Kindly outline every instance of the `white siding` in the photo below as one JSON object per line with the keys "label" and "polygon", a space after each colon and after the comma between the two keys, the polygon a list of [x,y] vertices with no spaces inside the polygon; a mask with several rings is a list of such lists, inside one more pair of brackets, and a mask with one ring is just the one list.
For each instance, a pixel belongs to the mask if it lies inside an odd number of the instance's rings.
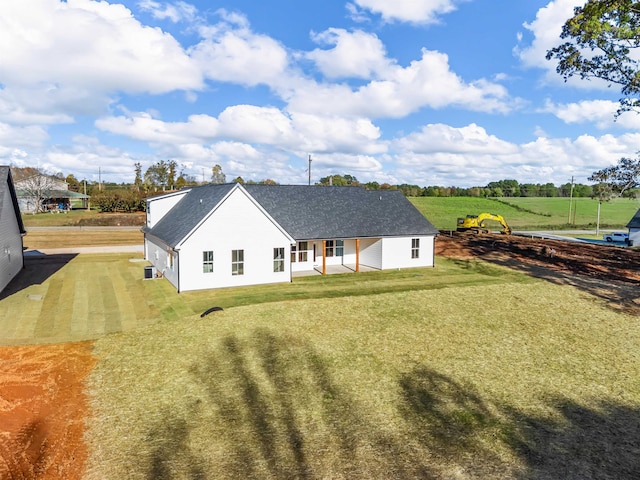
{"label": "white siding", "polygon": [[[145,239],[145,245],[146,259],[155,267],[157,272],[161,274],[165,278],[177,289],[179,288],[178,281],[178,274],[177,255],[166,245],[162,242],[152,237],[147,236]],[[174,260],[173,267],[170,267],[169,255],[173,255]]]}
{"label": "white siding", "polygon": [[640,246],[640,229],[633,228],[629,228],[629,236],[630,244],[634,246]]}
{"label": "white siding", "polygon": [[[196,231],[180,246],[179,257],[179,290],[184,291],[246,285],[285,282],[291,282],[290,240],[249,198],[241,189],[236,189]],[[244,250],[244,275],[232,275],[232,250]],[[274,248],[285,248],[284,272],[274,272]],[[214,260],[213,273],[203,273],[203,251],[213,251]]]}
{"label": "white siding", "polygon": [[[405,237],[382,238],[382,269],[422,267],[434,266],[434,236],[423,236],[419,237]],[[412,258],[412,238],[420,239],[419,258]]]}
{"label": "white siding", "polygon": [[146,224],[148,228],[153,228],[158,222],[162,218],[179,202],[188,191],[184,189],[184,191],[177,192],[154,198],[147,201]]}
{"label": "white siding", "polygon": [[363,265],[378,269],[382,269],[382,239],[362,239],[360,242],[360,264]]}
{"label": "white siding", "polygon": [[[299,262],[299,254],[300,250],[296,251],[296,261],[291,264],[291,268],[293,272],[306,271],[313,270],[315,265],[317,267],[318,259],[314,264],[314,259],[313,252],[314,242],[308,240],[307,245],[307,262]],[[318,253],[322,249],[321,242],[320,245],[316,247]],[[321,256],[317,256],[317,260],[318,258],[321,263]]]}
{"label": "white siding", "polygon": [[4,190],[4,196],[2,204],[4,211],[0,213],[0,290],[1,292],[19,272],[23,267],[23,243],[15,213],[12,199],[8,188]]}

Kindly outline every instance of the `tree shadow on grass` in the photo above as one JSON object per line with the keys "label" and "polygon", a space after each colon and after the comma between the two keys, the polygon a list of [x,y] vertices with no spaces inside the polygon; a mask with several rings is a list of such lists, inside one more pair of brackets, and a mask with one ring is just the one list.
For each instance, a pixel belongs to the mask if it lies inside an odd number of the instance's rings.
{"label": "tree shadow on grass", "polygon": [[55,254],[53,255],[28,255],[24,257],[24,267],[0,294],[0,301],[34,285],[39,285],[43,283],[76,257],[78,254]]}
{"label": "tree shadow on grass", "polygon": [[[438,452],[446,463],[463,468],[471,478],[516,478],[524,480],[561,479],[577,480],[592,479],[630,480],[640,478],[640,409],[603,401],[593,406],[585,406],[561,397],[548,402],[549,410],[557,414],[546,417],[538,417],[526,414],[510,406],[501,406],[481,398],[472,386],[465,386],[442,374],[421,366],[400,377],[399,382],[404,397],[400,409],[408,423],[413,426],[413,435],[430,450]],[[515,462],[505,462],[495,453],[503,448],[514,455]]]}
{"label": "tree shadow on grass", "polygon": [[[192,369],[193,379],[204,388],[205,395],[197,401],[186,418],[178,420],[169,411],[162,424],[175,426],[171,429],[154,428],[149,440],[154,446],[147,472],[147,478],[173,479],[167,466],[188,459],[192,466],[188,478],[264,478],[301,479],[334,478],[364,479],[379,478],[439,478],[436,469],[430,467],[398,437],[385,433],[339,384],[333,377],[325,359],[307,342],[260,329],[247,339],[232,335],[223,339],[219,347],[208,352]],[[196,454],[192,446],[186,452],[184,446],[195,445],[206,436],[215,439],[214,455]]]}
{"label": "tree shadow on grass", "polygon": [[565,399],[558,399],[552,403],[559,417],[555,421],[543,418],[528,417],[516,412],[511,412],[513,421],[519,427],[511,439],[511,445],[525,461],[529,470],[520,479],[549,479],[560,478],[568,480],[598,479],[623,480],[634,480],[640,478],[640,409],[608,402],[602,402],[592,409]]}

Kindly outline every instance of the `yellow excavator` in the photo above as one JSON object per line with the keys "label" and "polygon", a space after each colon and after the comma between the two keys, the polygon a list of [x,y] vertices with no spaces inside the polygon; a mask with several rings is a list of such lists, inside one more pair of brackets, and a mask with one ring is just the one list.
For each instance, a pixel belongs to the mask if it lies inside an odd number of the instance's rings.
{"label": "yellow excavator", "polygon": [[460,232],[483,233],[489,233],[490,231],[485,224],[485,220],[492,220],[498,222],[502,225],[502,229],[500,233],[507,235],[511,235],[511,230],[504,218],[500,215],[489,213],[482,213],[478,215],[469,215],[457,219],[457,231]]}

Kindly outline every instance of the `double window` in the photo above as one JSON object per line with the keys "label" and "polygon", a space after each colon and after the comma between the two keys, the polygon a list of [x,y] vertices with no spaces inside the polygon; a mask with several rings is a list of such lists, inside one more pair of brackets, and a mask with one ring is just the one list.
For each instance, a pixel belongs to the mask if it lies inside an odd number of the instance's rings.
{"label": "double window", "polygon": [[203,251],[203,273],[213,273],[214,269],[214,260],[213,251]]}
{"label": "double window", "polygon": [[273,272],[285,272],[285,248],[273,248]]}
{"label": "double window", "polygon": [[232,250],[232,275],[244,275],[244,250]]}
{"label": "double window", "polygon": [[308,242],[298,242],[297,245],[293,245],[291,248],[291,262],[294,263],[297,261],[300,262],[307,262],[308,258]]}
{"label": "double window", "polygon": [[343,256],[344,252],[344,240],[326,240],[326,249],[325,253],[327,257],[332,257],[334,256],[339,257]]}
{"label": "double window", "polygon": [[411,259],[415,259],[419,258],[420,240],[419,238],[414,238],[410,241],[412,241],[411,252]]}

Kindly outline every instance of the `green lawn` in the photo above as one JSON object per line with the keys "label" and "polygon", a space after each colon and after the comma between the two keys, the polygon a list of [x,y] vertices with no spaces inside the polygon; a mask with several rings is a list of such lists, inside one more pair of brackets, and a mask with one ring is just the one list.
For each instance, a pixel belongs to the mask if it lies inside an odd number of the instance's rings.
{"label": "green lawn", "polygon": [[[617,314],[581,291],[528,279],[495,282],[503,273],[492,272],[487,281],[441,284],[439,288],[255,304],[229,308],[201,319],[198,315],[178,316],[137,331],[104,337],[94,344],[98,363],[88,382],[93,414],[86,433],[90,448],[89,478],[165,479],[326,478],[363,479],[448,478],[561,478],[565,479],[635,478],[640,440],[640,359],[636,353],[640,337],[638,318]],[[449,264],[453,276],[479,275]],[[429,272],[424,272],[424,283],[430,283]],[[360,283],[355,275],[350,283]]]}
{"label": "green lawn", "polygon": [[389,292],[445,288],[454,285],[465,285],[522,282],[529,281],[526,277],[479,262],[458,262],[438,258],[436,269],[432,268],[297,278],[291,283],[191,292],[180,294],[165,280],[143,280],[143,267],[148,264],[135,254],[97,254],[93,255],[54,255],[39,259],[27,259],[26,267],[3,294],[0,301],[0,344],[47,343],[93,339],[108,333],[134,330],[160,321],[175,320],[199,314],[213,306],[230,307],[280,301],[367,295]]}
{"label": "green lawn", "polygon": [[[87,382],[92,415],[87,419],[88,479],[399,478],[636,478],[640,417],[640,326],[636,317],[621,314],[583,291],[542,281],[479,261],[455,261],[438,258],[436,268],[299,278],[294,283],[177,294],[166,280],[142,280],[144,263],[129,255],[81,255],[46,264],[31,263],[0,300],[0,337],[5,344],[54,342],[93,338],[97,365]],[[215,304],[225,308],[202,319],[199,314]]]}
{"label": "green lawn", "polygon": [[[571,207],[571,219],[569,223],[569,198],[530,198],[524,197],[492,199],[464,197],[412,197],[411,202],[440,230],[456,229],[456,218],[486,212],[502,215],[513,229],[520,230],[545,229],[595,229],[597,220],[597,202],[589,198],[575,198]],[[600,227],[612,229],[623,229],[640,207],[640,200],[616,199],[601,204]],[[495,224],[496,230],[500,226]]]}

